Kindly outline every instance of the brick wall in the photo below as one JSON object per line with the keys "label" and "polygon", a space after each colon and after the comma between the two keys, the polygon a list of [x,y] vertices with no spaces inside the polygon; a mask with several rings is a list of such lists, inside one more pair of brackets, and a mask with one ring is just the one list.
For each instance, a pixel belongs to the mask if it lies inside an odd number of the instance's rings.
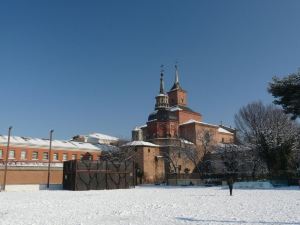
{"label": "brick wall", "polygon": [[181,90],[174,90],[169,92],[168,91],[169,101],[169,105],[172,106],[179,105],[186,106],[187,104],[187,93],[185,91]]}
{"label": "brick wall", "polygon": [[199,113],[191,112],[183,110],[178,110],[180,111],[176,111],[177,116],[179,121],[179,125],[180,124],[184,123],[192,119],[200,122],[202,121],[202,117]]}
{"label": "brick wall", "polygon": [[[30,168],[26,167],[10,167],[12,168],[8,168],[7,175],[7,180],[6,184],[8,185],[23,184],[47,184],[48,174],[48,168],[46,167],[32,167]],[[51,168],[50,179],[50,184],[62,184],[63,178],[63,168]],[[4,167],[0,168],[0,185],[4,184],[3,183],[4,175]]]}

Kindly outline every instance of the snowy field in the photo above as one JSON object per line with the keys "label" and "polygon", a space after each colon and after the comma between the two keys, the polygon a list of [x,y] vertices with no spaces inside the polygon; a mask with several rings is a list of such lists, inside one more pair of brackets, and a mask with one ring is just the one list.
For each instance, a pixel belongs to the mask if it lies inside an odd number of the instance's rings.
{"label": "snowy field", "polygon": [[235,190],[230,198],[228,190],[217,187],[202,188],[198,187],[137,187],[137,189],[75,192],[65,191],[8,192],[0,192],[0,225],[7,225],[68,225],[91,224],[95,225],[102,224],[108,225],[121,224],[134,224],[138,225],[147,224],[159,225],[190,224],[213,224],[217,225],[226,224],[226,225],[235,224],[285,225],[287,224],[300,225],[300,190],[295,189],[249,190]]}

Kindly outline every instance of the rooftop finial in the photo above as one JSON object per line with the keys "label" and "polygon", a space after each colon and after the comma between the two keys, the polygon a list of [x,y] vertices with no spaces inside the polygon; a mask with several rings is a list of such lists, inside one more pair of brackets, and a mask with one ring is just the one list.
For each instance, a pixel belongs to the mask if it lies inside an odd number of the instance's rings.
{"label": "rooftop finial", "polygon": [[176,60],[175,65],[175,80],[174,84],[171,89],[172,90],[181,89],[179,82],[179,76],[178,67],[178,63]]}
{"label": "rooftop finial", "polygon": [[175,84],[179,85],[179,78],[178,67],[178,63],[176,60],[175,67]]}
{"label": "rooftop finial", "polygon": [[161,71],[160,86],[160,94],[164,94],[164,87],[163,74],[164,70],[163,67],[165,66],[161,65]]}

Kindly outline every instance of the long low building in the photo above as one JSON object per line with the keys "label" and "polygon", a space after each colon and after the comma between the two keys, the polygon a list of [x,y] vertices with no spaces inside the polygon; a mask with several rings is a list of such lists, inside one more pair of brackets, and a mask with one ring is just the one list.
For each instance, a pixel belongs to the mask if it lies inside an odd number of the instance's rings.
{"label": "long low building", "polygon": [[[50,140],[37,138],[20,137],[16,136],[12,136],[10,139],[10,146],[8,154],[8,161],[23,161],[30,162],[28,161],[49,162],[49,152]],[[94,144],[74,141],[70,141],[52,140],[51,162],[61,162],[69,160],[81,159],[85,154],[89,153],[94,161],[98,159],[100,155],[103,148],[101,144]],[[6,157],[6,150],[7,146],[8,138],[7,136],[0,136],[0,159],[4,160]]]}
{"label": "long low building", "polygon": [[10,143],[8,151],[7,150],[8,136],[0,135],[0,187],[3,186],[4,178],[4,169],[6,161],[6,154],[8,154],[8,159],[7,163],[8,167],[6,185],[18,185],[22,184],[33,185],[40,189],[46,186],[48,178],[48,169],[49,157],[51,162],[50,165],[51,173],[50,180],[50,184],[55,185],[62,185],[63,167],[63,162],[69,160],[73,160],[85,158],[92,160],[97,160],[101,155],[102,151],[107,151],[118,147],[105,143],[109,143],[105,140],[108,136],[95,133],[98,135],[99,141],[94,137],[93,142],[89,143],[86,139],[82,141],[76,139],[70,140],[52,140],[51,147],[51,155],[49,156],[50,141],[49,139],[13,136],[10,137]]}

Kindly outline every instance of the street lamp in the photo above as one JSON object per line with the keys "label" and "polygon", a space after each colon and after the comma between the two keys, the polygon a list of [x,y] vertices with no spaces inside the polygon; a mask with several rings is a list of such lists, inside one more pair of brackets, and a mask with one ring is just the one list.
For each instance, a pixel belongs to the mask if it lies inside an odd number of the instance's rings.
{"label": "street lamp", "polygon": [[10,138],[11,134],[12,126],[10,126],[8,131],[8,135],[7,148],[5,160],[5,164],[4,175],[3,190],[5,191],[6,182],[7,174],[7,168],[8,160],[9,152]]}
{"label": "street lamp", "polygon": [[52,135],[54,131],[55,130],[50,130],[50,142],[49,146],[48,161],[48,174],[47,185],[47,189],[49,189],[50,183],[50,168],[51,158],[52,142]]}

